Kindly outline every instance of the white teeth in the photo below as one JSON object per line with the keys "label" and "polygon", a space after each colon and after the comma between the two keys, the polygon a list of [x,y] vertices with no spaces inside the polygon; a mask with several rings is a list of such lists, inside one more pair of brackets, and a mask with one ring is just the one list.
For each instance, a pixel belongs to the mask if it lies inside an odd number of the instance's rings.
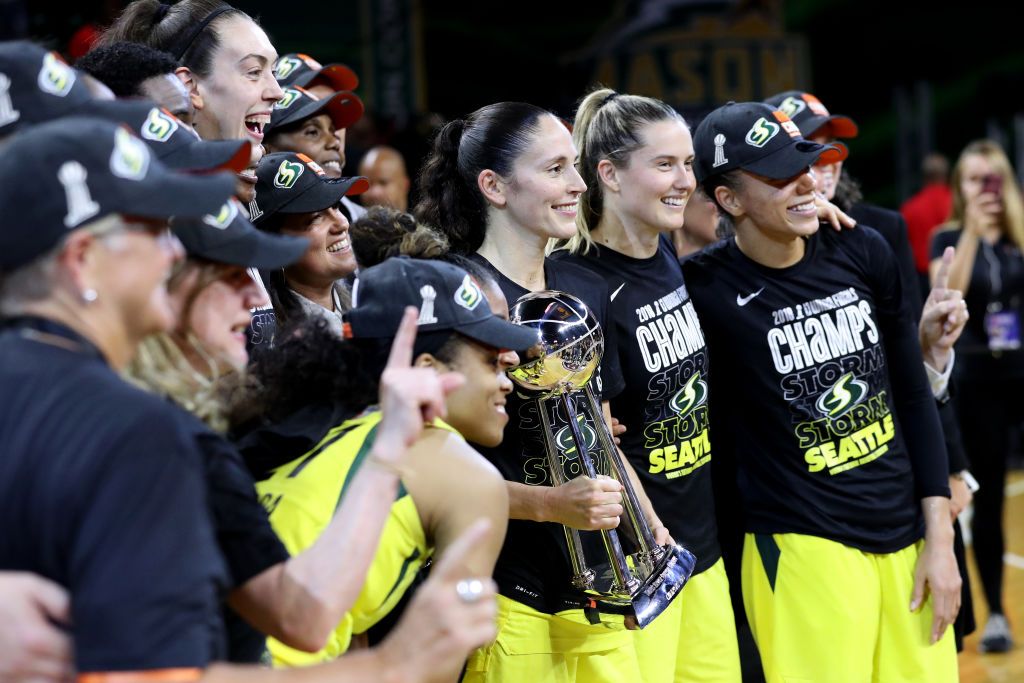
{"label": "white teeth", "polygon": [[802,204],[791,207],[790,206],[790,210],[800,212],[809,211],[814,209],[814,202],[807,202]]}
{"label": "white teeth", "polygon": [[685,200],[681,198],[673,197],[662,198],[662,203],[672,206],[682,207],[685,203]]}
{"label": "white teeth", "polygon": [[342,251],[350,246],[350,241],[347,236],[342,238],[337,242],[327,248],[328,253],[336,253]]}
{"label": "white teeth", "polygon": [[328,168],[334,170],[341,171],[340,163],[336,161],[327,161],[322,164],[322,167],[326,169]]}
{"label": "white teeth", "polygon": [[256,179],[256,173],[254,169],[246,169],[241,171],[238,175],[253,179]]}

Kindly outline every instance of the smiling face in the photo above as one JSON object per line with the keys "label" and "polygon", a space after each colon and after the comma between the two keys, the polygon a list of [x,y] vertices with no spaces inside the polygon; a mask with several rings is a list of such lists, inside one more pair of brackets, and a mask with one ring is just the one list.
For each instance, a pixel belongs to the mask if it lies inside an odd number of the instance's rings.
{"label": "smiling face", "polygon": [[444,365],[438,371],[453,370],[462,374],[466,380],[461,386],[446,397],[447,414],[446,421],[469,441],[487,447],[497,446],[502,441],[504,429],[509,419],[505,409],[506,399],[513,386],[505,371],[519,362],[516,354],[499,350],[464,337],[460,337],[452,362]]}
{"label": "smiling face", "polygon": [[288,278],[312,285],[324,285],[346,277],[356,271],[356,262],[350,241],[348,219],[336,208],[332,207],[321,211],[305,214],[293,214],[286,217],[280,231],[283,234],[303,236],[310,240],[310,245],[299,261],[284,270]]}
{"label": "smiling face", "polygon": [[319,164],[328,176],[334,178],[341,177],[344,160],[343,150],[330,116],[325,113],[309,118],[282,131],[275,130],[268,135],[266,146],[270,152],[292,152],[305,154]]}
{"label": "smiling face", "polygon": [[219,47],[212,56],[210,73],[204,77],[194,73],[196,94],[196,129],[204,139],[249,139],[255,144],[262,142],[264,126],[269,122],[274,103],[284,96],[274,77],[271,69],[278,54],[262,29],[246,16],[233,15],[216,22],[216,29],[221,38]]}
{"label": "smiling face", "polygon": [[[244,267],[224,265],[208,265],[193,269],[175,286],[172,296],[182,311],[179,318],[177,337],[181,339],[196,338],[204,353],[236,370],[244,369],[248,361],[245,332],[249,325],[251,309],[267,305],[269,300]],[[186,357],[202,372],[210,370],[198,354],[184,348]],[[201,287],[197,293],[195,287]]]}
{"label": "smiling face", "polygon": [[[777,180],[762,177],[743,171],[739,185],[734,194],[739,209],[730,211],[736,220],[738,230],[742,226],[754,228],[773,241],[786,242],[816,233],[819,226],[816,206],[814,202],[814,181],[810,173],[806,171],[793,178]],[[726,210],[730,208],[727,203]]]}
{"label": "smiling face", "polygon": [[577,155],[570,133],[560,121],[551,115],[542,115],[529,146],[514,162],[512,178],[500,182],[505,187],[506,209],[510,223],[517,227],[544,238],[568,239],[576,233],[575,222],[579,197],[587,187],[575,167]]}
{"label": "smiling face", "polygon": [[690,132],[682,121],[673,119],[646,124],[639,130],[639,137],[645,143],[630,154],[625,167],[613,169],[618,183],[618,193],[609,193],[609,201],[614,203],[624,222],[632,223],[649,231],[661,232],[679,229],[683,224],[686,205],[696,185],[693,172],[694,150]]}

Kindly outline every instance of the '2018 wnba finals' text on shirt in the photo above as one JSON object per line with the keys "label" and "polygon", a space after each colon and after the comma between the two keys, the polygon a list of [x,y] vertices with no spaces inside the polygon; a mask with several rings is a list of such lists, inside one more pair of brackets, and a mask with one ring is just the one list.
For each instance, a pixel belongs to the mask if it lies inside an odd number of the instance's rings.
{"label": "'2018 wnba finals' text on shirt", "polygon": [[884,455],[895,435],[895,429],[885,390],[872,391],[872,387],[884,386],[885,358],[870,302],[861,299],[856,290],[850,287],[827,297],[772,311],[774,327],[767,332],[767,340],[776,371],[782,375],[781,387],[794,419],[794,432],[810,473],[826,470],[832,476],[872,461]]}

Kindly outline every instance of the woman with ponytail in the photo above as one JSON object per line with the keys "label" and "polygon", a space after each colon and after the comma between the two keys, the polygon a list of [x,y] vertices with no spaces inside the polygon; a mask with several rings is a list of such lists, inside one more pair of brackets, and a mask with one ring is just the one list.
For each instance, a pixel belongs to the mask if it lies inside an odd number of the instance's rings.
{"label": "woman with ponytail", "polygon": [[[195,129],[202,138],[213,140],[249,139],[256,148],[263,142],[265,125],[269,124],[274,103],[284,96],[274,77],[272,68],[278,54],[263,29],[247,14],[221,0],[184,0],[172,4],[155,0],[132,1],[99,40],[98,47],[123,42],[140,43],[169,53],[180,63],[176,73],[188,91],[195,110]],[[254,173],[244,172],[239,176],[251,185],[255,184]],[[261,155],[254,153],[253,168]],[[239,197],[247,203],[252,197]]]}
{"label": "woman with ponytail", "polygon": [[572,135],[580,156],[579,169],[589,189],[581,195],[577,234],[568,241],[566,263],[575,263],[600,275],[614,295],[609,304],[609,315],[619,341],[619,364],[626,381],[624,390],[611,400],[611,412],[627,427],[620,446],[641,479],[659,515],[671,529],[676,540],[696,554],[698,562],[693,575],[673,605],[647,628],[634,634],[644,682],[736,681],[740,679],[739,655],[727,577],[718,544],[710,467],[713,451],[708,428],[708,352],[669,234],[683,227],[685,208],[696,186],[692,168],[694,153],[689,127],[676,111],[660,100],[597,89],[581,100]]}
{"label": "woman with ponytail", "polygon": [[[572,569],[561,524],[583,531],[584,544],[594,539],[596,530],[617,527],[622,512],[621,485],[612,479],[579,477],[571,457],[565,456],[564,485],[552,486],[536,401],[513,393],[509,398],[510,421],[500,447],[479,449],[506,478],[510,502],[508,534],[494,573],[499,587],[499,634],[496,644],[479,650],[469,661],[465,681],[521,681],[541,676],[550,681],[614,681],[642,679],[630,634],[624,630],[622,616],[600,613],[571,585]],[[583,299],[605,329],[606,355],[596,382],[604,401],[622,390],[613,331],[607,327],[608,289],[601,279],[574,264],[556,263],[544,257],[547,241],[574,236],[578,199],[586,187],[575,168],[576,152],[565,124],[548,112],[530,104],[506,102],[483,107],[462,120],[453,121],[440,130],[420,177],[422,198],[415,210],[418,218],[441,229],[454,251],[467,256],[491,272],[510,303],[531,291],[562,290]],[[648,518],[663,543],[669,536],[638,485]],[[555,432],[567,425],[563,416],[553,410],[550,417]]]}

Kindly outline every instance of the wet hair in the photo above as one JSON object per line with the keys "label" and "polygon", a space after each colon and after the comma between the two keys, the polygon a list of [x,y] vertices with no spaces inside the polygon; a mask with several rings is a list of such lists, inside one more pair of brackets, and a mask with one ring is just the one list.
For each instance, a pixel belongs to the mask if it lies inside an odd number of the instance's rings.
{"label": "wet hair", "polygon": [[551,113],[539,107],[521,102],[500,102],[479,109],[465,118],[447,123],[434,138],[431,151],[421,170],[419,184],[421,197],[413,212],[419,220],[436,227],[448,238],[452,252],[465,255],[476,252],[483,242],[487,223],[487,204],[477,185],[478,175],[487,168],[503,178],[511,178],[514,163],[528,147],[542,117]]}
{"label": "wet hair", "polygon": [[949,224],[943,227],[963,228],[967,201],[962,192],[963,168],[967,157],[974,155],[983,157],[989,162],[994,172],[1002,175],[1003,229],[1012,242],[1020,249],[1024,250],[1024,204],[1014,171],[1004,149],[994,140],[983,139],[971,142],[962,151],[954,168],[951,181],[953,197],[952,211]]}
{"label": "wet hair", "polygon": [[620,94],[610,88],[599,88],[586,95],[578,105],[573,128],[573,140],[579,154],[579,172],[588,188],[580,197],[580,208],[577,218],[577,234],[565,244],[569,251],[586,253],[593,243],[591,232],[599,224],[603,203],[602,187],[597,172],[597,164],[606,158],[619,168],[628,168],[630,155],[645,144],[640,129],[651,123],[676,120],[686,125],[683,117],[668,104],[650,97]]}
{"label": "wet hair", "polygon": [[177,61],[171,54],[139,43],[123,42],[115,42],[93,49],[76,62],[75,67],[91,75],[109,87],[117,97],[137,97],[143,94],[140,89],[142,82],[153,77],[169,74],[173,74],[178,65]]}
{"label": "wet hair", "polygon": [[98,48],[121,42],[139,43],[171,54],[178,62],[200,76],[206,76],[210,73],[213,55],[221,45],[221,36],[217,26],[225,19],[236,16],[252,17],[221,0],[182,0],[172,5],[158,0],[134,0],[123,11],[97,43]]}

